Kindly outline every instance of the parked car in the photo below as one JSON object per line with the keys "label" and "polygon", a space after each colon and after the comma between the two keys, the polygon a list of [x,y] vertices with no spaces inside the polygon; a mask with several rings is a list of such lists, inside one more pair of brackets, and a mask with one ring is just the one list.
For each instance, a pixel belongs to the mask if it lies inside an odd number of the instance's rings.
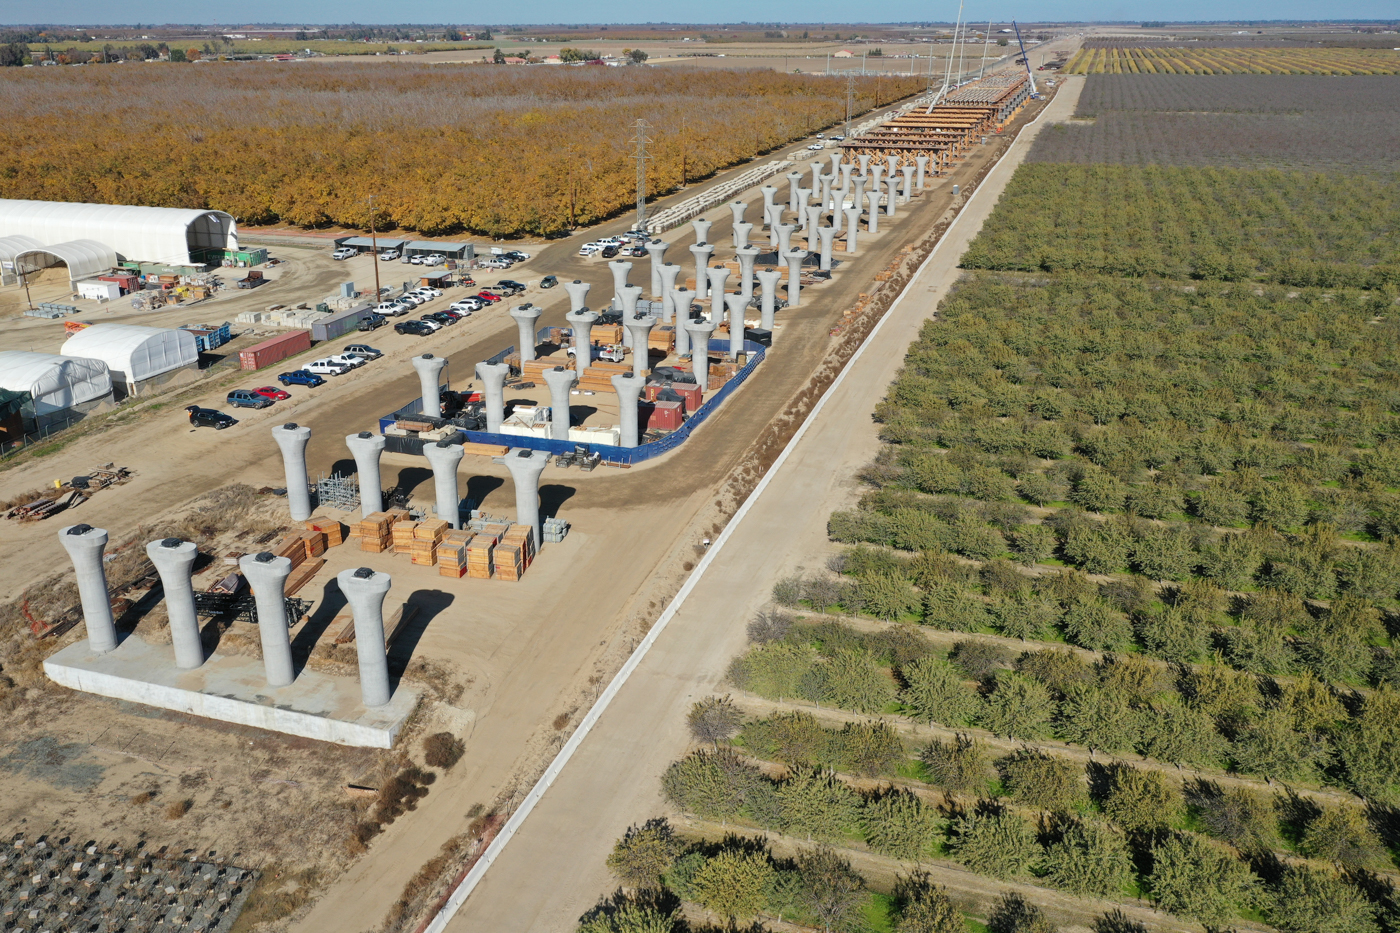
{"label": "parked car", "polygon": [[639,244],[634,246],[622,249],[622,254],[634,257],[645,258],[648,254],[644,246]]}
{"label": "parked car", "polygon": [[449,326],[461,319],[461,316],[449,311],[434,311],[422,316],[420,319],[435,322],[444,326]]}
{"label": "parked car", "polygon": [[233,390],[225,397],[228,404],[236,408],[250,408],[259,409],[272,406],[274,400],[266,398],[252,390]]}
{"label": "parked car", "polygon": [[806,147],[809,151],[819,151],[823,149],[823,145],[818,143],[819,144],[812,144]]}
{"label": "parked car", "polygon": [[329,362],[342,364],[354,369],[365,364],[367,360],[357,355],[349,354],[336,354],[327,358]]}
{"label": "parked car", "polygon": [[620,251],[620,246],[610,245],[603,248],[600,254],[601,258],[606,259],[612,259],[618,256]]}
{"label": "parked car", "polygon": [[531,258],[529,254],[516,250],[511,250],[503,253],[503,258],[519,262],[527,261]]}
{"label": "parked car", "polygon": [[237,424],[237,420],[228,415],[216,410],[191,405],[185,409],[188,414],[190,423],[196,427],[206,426],[221,430]]}
{"label": "parked car", "polygon": [[623,242],[621,238],[617,237],[605,237],[594,242],[600,247],[615,246],[620,247]]}
{"label": "parked car", "polygon": [[483,289],[477,293],[476,297],[484,301],[489,304],[493,304],[502,300],[502,296],[491,291]]}
{"label": "parked car", "polygon": [[398,250],[387,250],[380,253],[378,258],[382,261],[392,261],[397,259],[401,256]]}
{"label": "parked car", "polygon": [[325,358],[307,363],[304,368],[311,373],[319,375],[341,375],[350,371],[353,367],[347,362],[339,362],[330,358]]}
{"label": "parked car", "polygon": [[455,311],[465,315],[481,309],[485,306],[485,302],[481,299],[474,296],[471,296],[466,298],[458,300],[449,306],[449,310]]}
{"label": "parked car", "polygon": [[355,257],[358,253],[357,249],[349,247],[339,247],[332,254],[333,260],[344,260]]}
{"label": "parked car", "polygon": [[431,267],[444,264],[446,261],[446,256],[442,254],[432,254],[432,255],[425,257],[422,264]]}
{"label": "parked car", "polygon": [[371,313],[360,321],[357,330],[364,332],[372,331],[387,323],[387,319],[385,315],[380,313]]}
{"label": "parked car", "polygon": [[263,386],[251,391],[273,401],[285,400],[291,397],[290,393],[272,386]]}
{"label": "parked car", "polygon": [[435,329],[423,321],[413,320],[409,320],[398,323],[394,327],[395,331],[400,334],[409,334],[421,336],[427,336],[433,334]]}
{"label": "parked car", "polygon": [[385,301],[377,305],[375,310],[378,314],[388,316],[397,316],[402,315],[405,311],[404,307],[395,301]]}
{"label": "parked car", "polygon": [[372,360],[380,358],[383,354],[381,351],[368,345],[356,343],[344,347],[342,352],[346,354],[352,354],[363,358],[367,360]]}
{"label": "parked car", "polygon": [[603,247],[595,243],[585,243],[580,248],[578,255],[584,258],[588,258],[601,251]]}
{"label": "parked car", "polygon": [[505,297],[511,297],[522,292],[526,289],[522,284],[508,280],[501,280],[493,287],[493,291]]}
{"label": "parked car", "polygon": [[846,137],[841,134],[837,134],[829,138],[833,141],[844,141]]}
{"label": "parked car", "polygon": [[277,377],[282,386],[299,385],[310,387],[318,387],[326,383],[324,378],[305,369],[301,369],[281,374]]}
{"label": "parked car", "polygon": [[441,329],[444,325],[440,322],[434,319],[431,313],[419,317],[420,323],[426,325],[434,332]]}
{"label": "parked car", "polygon": [[421,286],[412,291],[412,294],[425,297],[426,301],[442,296],[442,291],[430,286]]}
{"label": "parked car", "polygon": [[556,286],[558,282],[556,275],[546,275],[540,282],[540,288],[543,289],[551,288]]}

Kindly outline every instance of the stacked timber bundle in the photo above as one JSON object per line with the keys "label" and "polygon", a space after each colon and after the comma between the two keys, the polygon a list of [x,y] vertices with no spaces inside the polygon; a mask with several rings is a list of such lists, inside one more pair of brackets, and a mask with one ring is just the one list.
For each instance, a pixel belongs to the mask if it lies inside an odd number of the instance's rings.
{"label": "stacked timber bundle", "polygon": [[327,535],[322,531],[308,530],[301,534],[306,558],[310,559],[320,557],[325,551],[327,547]]}
{"label": "stacked timber bundle", "polygon": [[473,537],[467,546],[467,575],[472,578],[483,579],[489,579],[493,574],[493,551],[497,542],[496,537],[482,534],[478,534]]}
{"label": "stacked timber bundle", "polygon": [[533,561],[534,555],[533,528],[527,525],[514,525],[508,530],[494,550],[495,568],[497,578],[505,580],[518,581]]}
{"label": "stacked timber bundle", "polygon": [[592,361],[584,371],[579,380],[578,386],[579,390],[588,390],[608,392],[614,391],[611,381],[613,375],[632,371],[631,363],[615,363],[600,361]]}
{"label": "stacked timber bundle", "polygon": [[526,361],[521,364],[521,378],[526,381],[532,381],[539,385],[544,385],[543,373],[556,367],[561,366],[566,369],[573,369],[573,357],[560,356],[543,358],[530,361]]}
{"label": "stacked timber bundle", "polygon": [[306,545],[300,534],[293,533],[286,536],[275,546],[272,552],[275,556],[288,558],[294,570],[302,564],[307,557]]}
{"label": "stacked timber bundle", "polygon": [[502,445],[496,445],[468,442],[464,442],[462,445],[465,455],[477,455],[491,457],[498,457],[503,456],[509,452],[509,447]]}
{"label": "stacked timber bundle", "polygon": [[410,551],[412,563],[424,566],[433,566],[436,561],[436,548],[450,528],[449,522],[439,519],[421,521],[416,524]]}
{"label": "stacked timber bundle", "polygon": [[675,325],[658,325],[652,329],[648,337],[648,348],[652,350],[661,350],[668,356],[673,352],[675,344]]}
{"label": "stacked timber bundle", "polygon": [[387,550],[392,544],[392,530],[393,520],[386,512],[373,512],[352,527],[352,536],[360,538],[360,550],[364,552],[377,553]]}
{"label": "stacked timber bundle", "polygon": [[398,521],[392,525],[392,552],[396,554],[411,554],[417,527],[419,523],[411,521]]}
{"label": "stacked timber bundle", "polygon": [[308,531],[320,532],[324,534],[326,546],[331,547],[340,545],[344,540],[344,526],[338,521],[327,519],[311,519],[304,523]]}
{"label": "stacked timber bundle", "polygon": [[468,543],[474,536],[468,531],[451,530],[446,533],[436,547],[436,557],[440,576],[455,578],[459,578],[467,573],[469,560]]}

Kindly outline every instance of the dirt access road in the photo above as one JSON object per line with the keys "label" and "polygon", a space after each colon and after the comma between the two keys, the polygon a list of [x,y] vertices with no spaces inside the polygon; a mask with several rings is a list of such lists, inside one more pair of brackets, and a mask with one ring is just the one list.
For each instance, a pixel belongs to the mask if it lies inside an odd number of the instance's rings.
{"label": "dirt access road", "polygon": [[962,214],[838,385],[741,519],[736,519],[696,585],[636,671],[447,928],[452,931],[558,931],[570,929],[600,895],[615,888],[604,863],[608,850],[627,827],[666,810],[659,791],[661,773],[690,746],[684,716],[692,702],[720,688],[727,665],[745,644],[745,623],[768,601],[773,580],[797,569],[825,551],[827,515],[852,500],[855,471],[873,456],[879,441],[870,414],[901,366],[906,349],[959,273],[957,264],[1041,128],[1073,115],[1083,79],[1070,79],[1037,122],[1025,130],[975,193]]}

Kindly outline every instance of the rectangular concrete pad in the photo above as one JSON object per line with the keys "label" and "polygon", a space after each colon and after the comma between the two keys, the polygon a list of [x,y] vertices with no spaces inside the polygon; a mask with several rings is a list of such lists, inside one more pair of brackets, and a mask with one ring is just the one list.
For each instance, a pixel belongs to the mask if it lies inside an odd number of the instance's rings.
{"label": "rectangular concrete pad", "polygon": [[269,688],[260,658],[215,653],[199,668],[188,672],[175,666],[171,647],[150,645],[137,636],[129,636],[113,651],[104,655],[91,652],[85,639],[58,652],[44,662],[45,673],[55,682],[73,689],[217,720],[349,746],[389,748],[419,699],[415,692],[399,687],[385,706],[369,710],[361,704],[359,681],[303,669],[290,686]]}

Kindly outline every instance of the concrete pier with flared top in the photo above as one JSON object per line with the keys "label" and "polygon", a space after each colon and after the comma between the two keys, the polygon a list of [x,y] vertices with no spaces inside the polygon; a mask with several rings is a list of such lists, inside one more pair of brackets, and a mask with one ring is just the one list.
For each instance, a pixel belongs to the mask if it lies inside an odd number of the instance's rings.
{"label": "concrete pier with flared top", "polygon": [[373,708],[386,705],[392,697],[386,650],[383,605],[392,584],[391,575],[365,567],[341,571],[337,576],[337,582],[350,607],[353,618],[362,702],[367,707]]}
{"label": "concrete pier with flared top", "polygon": [[105,577],[104,552],[108,537],[107,531],[84,524],[62,527],[59,532],[60,541],[73,562],[89,647],[93,652],[108,652],[116,648],[117,642],[114,617]]}
{"label": "concrete pier with flared top", "polygon": [[[629,286],[624,287],[620,295],[622,315],[624,323],[634,317],[637,311],[638,303],[643,291],[639,286]],[[629,348],[633,347],[631,332],[624,328],[623,339],[623,345]]]}
{"label": "concrete pier with flared top", "polygon": [[830,172],[833,176],[838,174],[840,170],[842,156],[839,149],[828,154],[831,164],[831,168]]}
{"label": "concrete pier with flared top", "polygon": [[775,205],[775,198],[778,192],[778,188],[771,185],[765,185],[760,190],[763,198],[762,221],[764,225],[770,224],[770,214]]}
{"label": "concrete pier with flared top", "polygon": [[204,663],[205,657],[199,629],[191,577],[192,565],[199,551],[194,543],[172,537],[150,542],[146,546],[147,555],[155,566],[161,581],[176,663],[181,669],[196,669]]}
{"label": "concrete pier with flared top", "polygon": [[723,266],[709,267],[706,272],[711,302],[711,319],[716,320],[723,315],[724,299],[724,290],[729,274],[729,270]]}
{"label": "concrete pier with flared top", "polygon": [[880,191],[882,186],[883,174],[883,166],[879,164],[874,164],[870,169],[868,186],[871,191]]}
{"label": "concrete pier with flared top", "polygon": [[820,178],[823,162],[819,159],[810,162],[808,168],[812,178],[812,190],[817,191],[820,187],[818,179]]}
{"label": "concrete pier with flared top", "polygon": [[624,318],[623,325],[630,338],[632,348],[633,370],[634,374],[644,379],[650,368],[649,337],[650,332],[659,321],[655,315],[634,315]]}
{"label": "concrete pier with flared top", "polygon": [[690,333],[693,373],[702,392],[708,393],[709,377],[709,337],[717,327],[717,322],[691,320],[686,325]]}
{"label": "concrete pier with flared top", "polygon": [[915,171],[914,166],[906,165],[901,168],[903,179],[902,189],[904,202],[907,203],[912,200],[914,190],[913,187],[913,179]]}
{"label": "concrete pier with flared top", "polygon": [[916,189],[920,191],[925,190],[925,184],[926,168],[929,161],[929,156],[920,155],[915,158],[916,174]]}
{"label": "concrete pier with flared top", "polygon": [[684,288],[676,288],[672,294],[672,302],[675,309],[675,325],[676,353],[678,357],[684,357],[689,355],[689,333],[683,324],[690,318],[691,304],[696,296],[692,290]]}
{"label": "concrete pier with flared top", "polygon": [[707,285],[706,270],[714,250],[713,245],[706,243],[699,243],[690,245],[689,249],[695,259],[695,279],[696,283],[695,290],[698,297],[703,299],[707,294]]}
{"label": "concrete pier with flared top", "polygon": [[413,358],[411,362],[420,379],[420,412],[432,418],[442,418],[442,412],[440,392],[441,374],[448,362],[447,358],[437,357],[429,352]]}
{"label": "concrete pier with flared top", "polygon": [[645,388],[645,377],[635,373],[614,374],[610,379],[618,399],[619,412],[620,446],[631,449],[639,445],[639,399]]}
{"label": "concrete pier with flared top", "polygon": [[820,263],[819,268],[823,271],[830,271],[832,266],[832,256],[834,241],[837,231],[835,227],[823,227],[818,230],[820,245]]}
{"label": "concrete pier with flared top", "polygon": [[664,262],[664,254],[669,244],[658,238],[654,238],[646,244],[645,248],[650,256],[651,290],[650,294],[655,298],[662,298],[664,295],[661,269]]}
{"label": "concrete pier with flared top", "polygon": [[846,254],[855,254],[857,249],[857,237],[858,227],[861,211],[859,207],[849,207],[844,209],[847,224],[845,250]]}
{"label": "concrete pier with flared top", "polygon": [[766,219],[768,223],[770,248],[778,249],[779,241],[779,236],[778,229],[782,222],[782,209],[780,205],[774,205],[771,209],[769,216]]}
{"label": "concrete pier with flared top", "polygon": [[708,242],[708,232],[712,226],[712,222],[703,218],[696,218],[690,222],[694,230],[696,243],[704,243]]}
{"label": "concrete pier with flared top", "polygon": [[896,213],[896,207],[898,200],[898,178],[894,177],[889,177],[886,184],[887,192],[885,212],[887,216],[894,217]]}
{"label": "concrete pier with flared top", "polygon": [[518,344],[517,349],[522,362],[531,361],[536,358],[536,345],[537,323],[542,313],[543,309],[528,303],[514,308],[509,312],[511,317],[515,320],[518,330]]}
{"label": "concrete pier with flared top", "polygon": [[674,296],[673,294],[681,269],[679,265],[667,262],[660,269],[660,273],[662,285],[662,323],[670,324],[674,319],[675,315]]}
{"label": "concrete pier with flared top", "polygon": [[783,256],[788,268],[788,306],[793,308],[800,306],[800,278],[802,262],[807,256],[809,252],[799,249],[792,249]]}
{"label": "concrete pier with flared top", "polygon": [[530,524],[534,531],[534,542],[537,549],[541,546],[541,524],[539,498],[539,482],[542,472],[549,460],[548,451],[534,451],[522,448],[512,448],[505,457],[505,463],[514,481],[516,500],[516,524]]}
{"label": "concrete pier with flared top", "polygon": [[575,370],[567,369],[561,366],[543,371],[543,377],[549,390],[551,399],[552,431],[552,439],[567,441],[571,422],[570,415],[570,391],[577,381],[577,374]]}
{"label": "concrete pier with flared top", "polygon": [[285,583],[292,570],[291,562],[288,558],[275,556],[269,552],[262,552],[255,555],[245,555],[239,559],[239,567],[253,591],[266,678],[270,687],[288,686],[294,681],[295,674],[289,637],[289,626],[285,598]]}
{"label": "concrete pier with flared top", "polygon": [[743,343],[745,327],[745,312],[748,302],[742,295],[726,295],[725,302],[728,313],[729,335],[729,359],[734,360],[743,350]]}
{"label": "concrete pier with flared top", "polygon": [[868,175],[871,158],[871,154],[859,154],[857,158],[859,162],[861,175]]}
{"label": "concrete pier with flared top", "polygon": [[613,308],[620,308],[620,297],[621,291],[628,283],[628,276],[633,264],[622,260],[613,260],[608,262],[608,267],[613,277]]}
{"label": "concrete pier with flared top", "polygon": [[853,171],[856,166],[852,163],[843,163],[840,167],[842,178],[842,185],[843,189],[847,188],[851,181]]}
{"label": "concrete pier with flared top", "polygon": [[484,409],[487,417],[487,433],[498,433],[504,417],[504,383],[510,372],[510,366],[505,363],[491,363],[483,362],[476,365],[476,376],[483,384]]}
{"label": "concrete pier with flared top", "polygon": [[570,282],[564,283],[564,287],[569,296],[570,302],[570,312],[578,312],[586,309],[586,298],[590,288],[590,284],[577,279]]}
{"label": "concrete pier with flared top", "polygon": [[781,270],[776,269],[763,269],[756,273],[761,289],[760,303],[761,327],[772,332],[775,314],[777,289],[782,276]]}
{"label": "concrete pier with flared top", "polygon": [[792,248],[791,243],[792,236],[798,229],[794,224],[779,224],[776,229],[778,234],[778,243],[777,248],[780,256]]}
{"label": "concrete pier with flared top", "polygon": [[789,173],[785,176],[789,184],[788,211],[795,213],[798,211],[798,191],[803,177],[802,173],[793,171]]}
{"label": "concrete pier with flared top", "polygon": [[309,519],[312,511],[305,454],[305,450],[311,436],[310,429],[292,422],[272,428],[272,435],[282,452],[288,503],[292,520],[300,522]]}
{"label": "concrete pier with flared top", "polygon": [[746,248],[749,244],[749,238],[752,232],[753,224],[742,221],[734,225],[734,244],[736,250]]}
{"label": "concrete pier with flared top", "polygon": [[365,431],[346,436],[346,443],[355,461],[360,494],[360,505],[363,518],[382,509],[384,505],[380,462],[386,443],[384,436]]}
{"label": "concrete pier with flared top", "polygon": [[807,209],[807,238],[809,251],[815,251],[817,247],[818,236],[820,228],[820,219],[823,213],[823,208],[816,206],[809,206]]}
{"label": "concrete pier with flared top", "polygon": [[462,525],[460,515],[460,499],[458,481],[458,468],[464,455],[464,447],[459,443],[454,443],[446,438],[433,443],[424,444],[423,453],[433,470],[434,478],[437,519],[449,521],[453,529],[460,529]]}
{"label": "concrete pier with flared top", "polygon": [[880,191],[876,189],[867,194],[868,201],[867,222],[869,233],[874,234],[878,232],[878,219],[880,212]]}
{"label": "concrete pier with flared top", "polygon": [[887,177],[891,177],[895,175],[897,171],[897,164],[900,159],[896,156],[886,156],[886,169],[885,173]]}
{"label": "concrete pier with flared top", "polygon": [[798,187],[798,207],[797,209],[798,219],[802,228],[805,233],[806,225],[806,214],[809,206],[812,193],[812,189],[805,187]]}
{"label": "concrete pier with flared top", "polygon": [[824,211],[830,207],[833,184],[836,176],[823,174],[820,178],[821,187],[818,202],[818,206]]}
{"label": "concrete pier with flared top", "polygon": [[596,322],[598,315],[594,312],[585,309],[581,311],[571,311],[566,314],[566,319],[571,327],[573,335],[572,339],[575,352],[576,367],[579,372],[591,364],[591,327]]}
{"label": "concrete pier with flared top", "polygon": [[738,234],[737,230],[738,226],[744,222],[744,215],[749,203],[740,200],[736,200],[729,203],[729,207],[732,214],[732,225],[734,229],[734,247],[737,248],[741,245],[738,240]]}
{"label": "concrete pier with flared top", "polygon": [[740,294],[744,296],[746,301],[753,296],[753,276],[756,259],[760,252],[757,248],[745,247],[736,251],[736,257],[740,266]]}
{"label": "concrete pier with flared top", "polygon": [[854,179],[854,194],[851,205],[859,211],[863,211],[865,202],[865,188],[867,180],[864,176],[859,176]]}

